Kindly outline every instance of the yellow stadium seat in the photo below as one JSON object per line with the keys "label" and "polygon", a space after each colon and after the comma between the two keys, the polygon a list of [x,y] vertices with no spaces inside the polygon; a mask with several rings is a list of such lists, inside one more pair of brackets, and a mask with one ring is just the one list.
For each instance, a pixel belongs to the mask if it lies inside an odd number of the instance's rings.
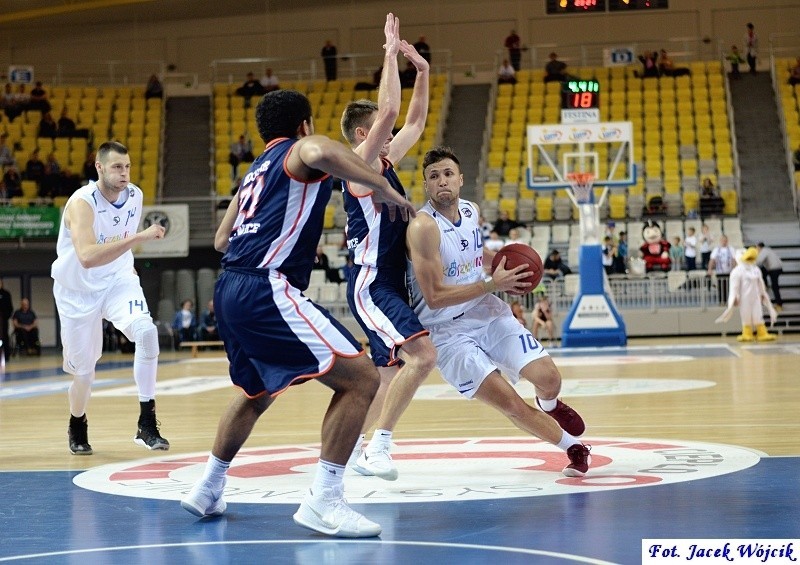
{"label": "yellow stadium seat", "polygon": [[699,212],[699,192],[683,192],[683,208],[685,213],[688,214],[691,212]]}
{"label": "yellow stadium seat", "polygon": [[539,196],[535,201],[536,220],[539,222],[553,221],[553,200],[552,196]]}
{"label": "yellow stadium seat", "polygon": [[613,193],[609,195],[609,217],[613,219],[624,219],[626,216],[626,209],[627,203],[625,194],[615,194]]}
{"label": "yellow stadium seat", "polygon": [[23,180],[22,185],[23,197],[29,199],[37,197],[37,182],[30,180]]}
{"label": "yellow stadium seat", "polygon": [[723,198],[724,206],[723,213],[727,215],[738,215],[738,200],[736,190],[726,189],[720,192],[720,196]]}

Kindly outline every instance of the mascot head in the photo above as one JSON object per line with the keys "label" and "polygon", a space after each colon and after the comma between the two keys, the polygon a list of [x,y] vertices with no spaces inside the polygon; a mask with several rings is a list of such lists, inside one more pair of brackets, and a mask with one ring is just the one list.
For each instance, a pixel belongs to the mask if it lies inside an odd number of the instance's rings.
{"label": "mascot head", "polygon": [[648,243],[652,244],[657,243],[663,239],[663,233],[658,223],[652,220],[647,220],[643,227],[642,234],[643,240]]}
{"label": "mascot head", "polygon": [[755,265],[758,255],[758,249],[755,247],[749,247],[749,248],[740,250],[736,255],[737,262],[745,263],[751,265]]}

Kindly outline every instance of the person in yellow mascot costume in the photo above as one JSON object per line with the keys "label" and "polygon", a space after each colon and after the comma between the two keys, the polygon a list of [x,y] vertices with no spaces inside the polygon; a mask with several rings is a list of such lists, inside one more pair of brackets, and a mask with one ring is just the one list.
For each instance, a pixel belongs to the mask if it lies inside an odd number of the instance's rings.
{"label": "person in yellow mascot costume", "polygon": [[[716,321],[716,323],[728,322],[733,313],[734,308],[738,306],[742,323],[742,334],[736,338],[741,342],[751,342],[755,340],[760,342],[775,341],[776,335],[768,333],[763,314],[762,304],[769,310],[772,326],[777,318],[777,313],[770,301],[763,281],[761,272],[756,263],[758,252],[756,246],[740,250],[736,254],[737,266],[730,272],[728,305],[726,310]],[[754,336],[753,327],[756,331]]]}

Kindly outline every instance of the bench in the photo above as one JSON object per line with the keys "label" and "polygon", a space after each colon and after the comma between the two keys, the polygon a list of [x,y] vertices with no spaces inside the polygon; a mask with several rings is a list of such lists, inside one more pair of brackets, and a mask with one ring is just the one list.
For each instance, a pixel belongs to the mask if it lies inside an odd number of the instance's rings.
{"label": "bench", "polygon": [[196,358],[198,355],[198,351],[200,347],[217,347],[221,348],[225,346],[222,341],[187,341],[179,343],[179,347],[184,348],[191,348],[191,353],[193,358]]}

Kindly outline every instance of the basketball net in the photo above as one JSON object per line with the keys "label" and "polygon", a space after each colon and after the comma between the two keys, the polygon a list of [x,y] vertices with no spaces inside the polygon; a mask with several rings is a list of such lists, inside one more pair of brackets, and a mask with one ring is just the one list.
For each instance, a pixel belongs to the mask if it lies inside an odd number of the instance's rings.
{"label": "basketball net", "polygon": [[599,204],[594,203],[594,195],[592,191],[595,177],[592,172],[573,172],[565,174],[572,190],[567,191],[569,198],[579,211],[581,245],[600,245],[600,239]]}

